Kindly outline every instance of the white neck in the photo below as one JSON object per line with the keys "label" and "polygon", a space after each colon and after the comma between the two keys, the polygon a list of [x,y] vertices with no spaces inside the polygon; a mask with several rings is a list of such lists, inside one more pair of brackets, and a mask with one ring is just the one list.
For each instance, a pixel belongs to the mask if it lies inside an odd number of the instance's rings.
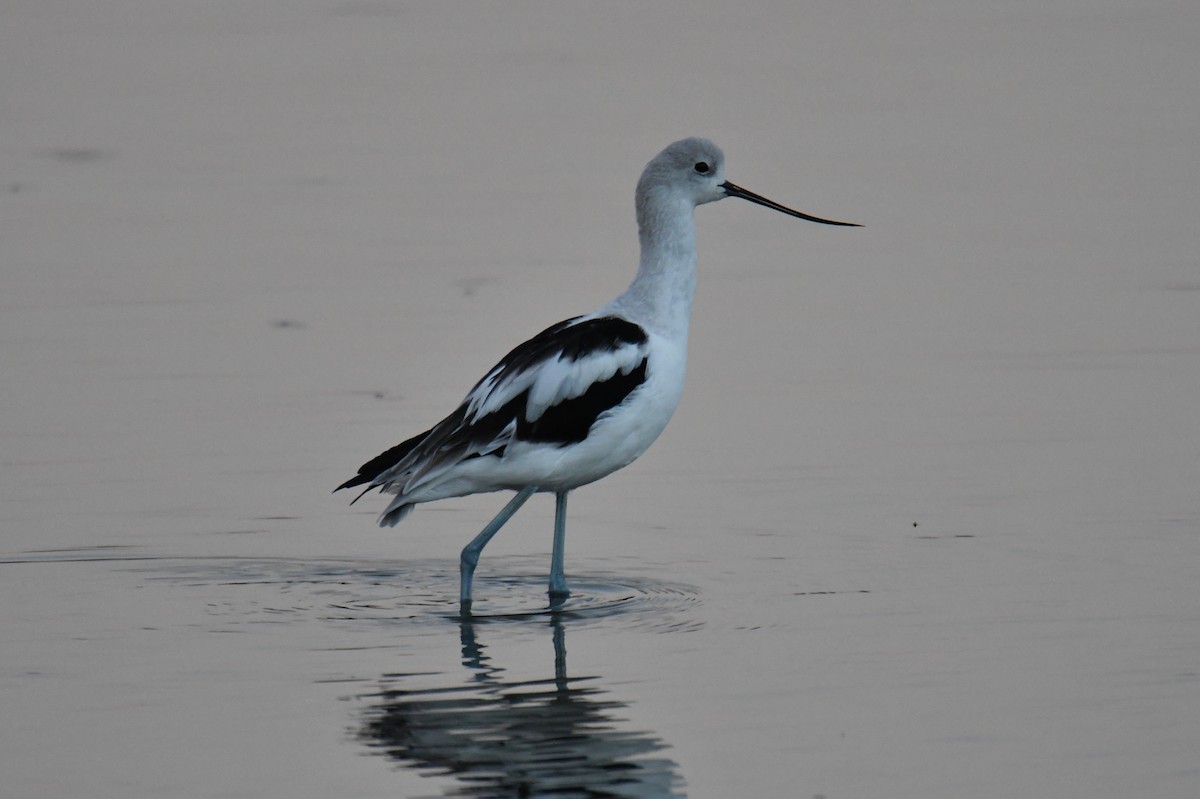
{"label": "white neck", "polygon": [[696,257],[694,203],[674,192],[662,191],[640,196],[637,209],[641,255],[638,272],[626,290],[604,310],[617,312],[658,333],[679,340],[686,340],[696,281]]}

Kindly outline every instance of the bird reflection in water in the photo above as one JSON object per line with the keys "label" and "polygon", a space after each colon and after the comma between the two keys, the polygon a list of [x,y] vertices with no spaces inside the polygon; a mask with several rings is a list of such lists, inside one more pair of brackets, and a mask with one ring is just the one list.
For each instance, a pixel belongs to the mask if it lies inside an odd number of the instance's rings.
{"label": "bird reflection in water", "polygon": [[361,734],[363,740],[405,766],[452,775],[460,782],[446,795],[460,797],[611,797],[648,798],[685,796],[675,762],[658,754],[668,746],[651,733],[622,730],[619,714],[627,704],[607,697],[596,677],[567,677],[564,627],[559,613],[550,615],[554,654],[554,678],[525,681],[503,681],[503,668],[492,665],[476,635],[477,621],[465,617],[461,622],[462,661],[473,677],[469,682],[442,688],[407,690],[389,687],[376,696]]}

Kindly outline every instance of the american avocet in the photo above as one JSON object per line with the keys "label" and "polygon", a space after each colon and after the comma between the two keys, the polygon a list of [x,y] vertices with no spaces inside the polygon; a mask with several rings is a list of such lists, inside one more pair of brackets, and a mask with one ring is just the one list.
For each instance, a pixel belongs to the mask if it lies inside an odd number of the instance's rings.
{"label": "american avocet", "polygon": [[689,138],[671,144],[646,165],[636,188],[636,207],[641,253],[637,274],[626,290],[600,310],[555,324],[513,349],[470,390],[460,406],[434,427],[399,444],[364,464],[355,476],[334,490],[363,485],[396,495],[378,519],[380,526],[395,526],[416,504],[477,493],[515,489],[516,495],[462,551],[460,561],[460,601],[465,611],[470,609],[473,574],[481,552],[498,530],[536,492],[555,492],[556,511],[549,586],[552,602],[568,596],[563,561],[568,492],[604,477],[636,460],[660,434],[673,414],[684,385],[687,337],[696,277],[695,206],[735,196],[798,218],[829,225],[858,226],[802,214],[724,180],[723,151],[705,138]]}

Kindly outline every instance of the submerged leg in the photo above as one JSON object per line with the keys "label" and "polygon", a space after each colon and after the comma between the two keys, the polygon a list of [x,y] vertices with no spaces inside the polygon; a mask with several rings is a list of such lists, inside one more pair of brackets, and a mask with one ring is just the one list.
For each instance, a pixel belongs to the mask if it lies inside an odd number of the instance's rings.
{"label": "submerged leg", "polygon": [[568,491],[561,491],[556,493],[556,503],[555,524],[549,585],[549,594],[552,601],[556,599],[560,600],[569,596],[564,571],[564,554],[565,532]]}
{"label": "submerged leg", "polygon": [[460,601],[465,611],[470,609],[473,576],[481,551],[496,533],[529,498],[536,491],[531,486],[519,491],[514,497],[462,551],[460,557]]}

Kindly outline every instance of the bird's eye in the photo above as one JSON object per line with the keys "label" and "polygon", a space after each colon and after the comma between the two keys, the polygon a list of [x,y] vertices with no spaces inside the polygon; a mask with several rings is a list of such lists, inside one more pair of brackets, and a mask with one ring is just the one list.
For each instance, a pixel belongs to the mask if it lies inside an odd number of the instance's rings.
{"label": "bird's eye", "polygon": [[708,163],[703,161],[695,164],[694,168],[697,173],[701,174],[705,174],[710,171],[710,167]]}

